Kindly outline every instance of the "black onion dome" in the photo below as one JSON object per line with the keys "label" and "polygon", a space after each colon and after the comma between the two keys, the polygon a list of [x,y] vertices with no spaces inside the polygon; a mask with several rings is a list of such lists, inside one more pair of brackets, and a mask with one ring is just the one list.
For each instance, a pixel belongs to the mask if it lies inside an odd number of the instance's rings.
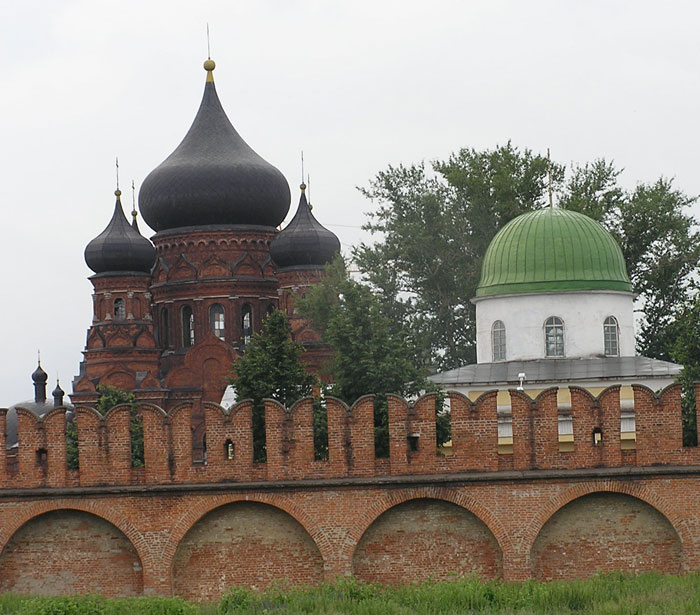
{"label": "black onion dome", "polygon": [[127,221],[122,210],[120,199],[121,193],[118,189],[115,193],[117,197],[113,216],[105,230],[88,244],[85,250],[85,260],[87,264],[95,273],[118,272],[138,272],[149,273],[154,263],[156,255],[155,249],[151,242],[135,230]]}
{"label": "black onion dome", "polygon": [[290,206],[290,193],[288,184],[281,172],[253,151],[232,126],[223,109],[217,95],[213,79],[214,61],[206,60],[207,77],[202,101],[193,123],[183,140],[171,155],[147,176],[140,189],[139,203],[142,216],[149,226],[157,231],[183,227],[223,224],[277,227],[284,219]]}
{"label": "black onion dome", "polygon": [[42,368],[40,363],[38,363],[37,369],[33,372],[31,377],[34,384],[44,384],[48,381],[48,376],[46,372]]}
{"label": "black onion dome", "polygon": [[315,218],[312,213],[305,194],[306,185],[302,184],[300,201],[296,214],[284,230],[279,233],[271,243],[270,248],[270,255],[281,269],[306,268],[322,268],[325,264],[329,263],[340,250],[340,243],[336,235],[321,225]]}

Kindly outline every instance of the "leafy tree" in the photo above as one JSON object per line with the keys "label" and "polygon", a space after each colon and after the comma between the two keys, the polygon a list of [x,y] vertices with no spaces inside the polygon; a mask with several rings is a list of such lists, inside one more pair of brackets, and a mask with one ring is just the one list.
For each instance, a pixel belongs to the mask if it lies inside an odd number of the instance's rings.
{"label": "leafy tree", "polygon": [[[425,164],[391,167],[379,173],[362,192],[377,205],[364,228],[379,236],[376,244],[360,244],[352,253],[366,281],[374,288],[394,329],[404,327],[414,346],[416,361],[428,361],[438,369],[448,369],[475,361],[475,310],[469,299],[475,296],[485,251],[496,232],[514,217],[547,204],[548,159],[514,147],[510,142],[491,150],[462,149],[445,161],[434,161],[427,170]],[[638,351],[654,358],[669,359],[673,342],[672,325],[685,308],[699,270],[700,243],[695,223],[686,208],[696,200],[673,187],[673,181],[662,178],[627,192],[618,183],[621,170],[602,158],[586,165],[573,167],[567,176],[565,166],[551,163],[552,184],[560,206],[581,212],[601,222],[619,241],[635,291],[639,294],[638,305],[644,314],[638,334]]]}
{"label": "leafy tree", "polygon": [[[310,320],[334,351],[332,367],[333,383],[328,392],[349,404],[366,394],[375,394],[375,454],[379,457],[388,456],[388,410],[386,395],[392,392],[408,396],[435,389],[435,385],[426,380],[424,369],[414,361],[415,351],[410,342],[410,336],[402,336],[400,330],[383,311],[381,302],[368,286],[359,283],[350,278],[342,258],[338,257],[327,269],[324,279],[308,291],[299,304],[301,313]],[[440,421],[442,427],[438,436],[440,445],[448,438],[449,417],[442,414]]]}
{"label": "leafy tree", "polygon": [[624,191],[616,183],[621,172],[610,163],[600,159],[591,164],[574,168],[571,177],[561,195],[561,204],[568,209],[577,210],[598,220],[615,236],[622,250],[633,287],[638,294],[638,308],[643,314],[637,337],[638,351],[643,355],[670,361],[674,343],[673,323],[686,309],[694,291],[700,257],[700,236],[696,229],[697,222],[686,210],[696,199],[674,188],[672,180],[661,178],[651,184],[639,184],[633,191]]}
{"label": "leafy tree", "polygon": [[698,446],[695,382],[700,382],[700,297],[696,296],[694,300],[671,326],[671,335],[674,339],[671,356],[673,360],[683,364],[684,369],[679,379],[682,389],[683,427],[683,446]]}
{"label": "leafy tree", "polygon": [[[434,162],[429,171],[424,164],[394,167],[379,173],[362,193],[378,205],[364,228],[381,237],[376,243],[359,245],[353,252],[354,260],[383,303],[382,311],[394,322],[405,328],[418,350],[417,360],[429,360],[436,368],[445,369],[473,362],[475,358],[475,311],[470,299],[474,296],[479,281],[483,256],[493,236],[506,223],[521,213],[544,206],[547,201],[548,160],[527,150],[520,151],[509,143],[504,146],[481,152],[471,149],[462,149],[444,162]],[[553,180],[557,186],[563,178],[563,167],[555,164],[551,167]]]}
{"label": "leafy tree", "polygon": [[253,403],[253,431],[254,461],[263,463],[266,459],[264,398],[275,399],[287,407],[299,399],[311,394],[316,377],[308,373],[300,359],[304,347],[291,339],[291,330],[286,316],[281,310],[274,310],[264,321],[262,331],[253,335],[245,351],[234,365],[234,372],[228,380],[234,388],[238,399],[251,399]]}

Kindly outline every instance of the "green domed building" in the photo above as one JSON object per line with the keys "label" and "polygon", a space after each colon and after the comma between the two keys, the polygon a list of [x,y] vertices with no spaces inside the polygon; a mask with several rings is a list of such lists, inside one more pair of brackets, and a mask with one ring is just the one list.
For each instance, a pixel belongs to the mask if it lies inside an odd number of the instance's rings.
{"label": "green domed building", "polygon": [[612,290],[631,293],[632,289],[621,250],[611,234],[597,222],[581,213],[560,209],[546,208],[527,213],[516,218],[509,223],[494,237],[484,257],[481,280],[476,293],[477,298],[499,295],[545,292]]}
{"label": "green domed building", "polygon": [[681,370],[680,366],[635,355],[634,318],[634,295],[621,250],[613,236],[598,222],[578,212],[549,207],[523,214],[506,224],[491,241],[483,260],[481,278],[473,302],[476,307],[477,363],[435,375],[433,379],[448,388],[469,391],[481,391],[498,387],[529,386],[534,393],[549,386],[565,386],[569,383],[595,390],[614,384],[642,383],[656,390],[670,384]]}

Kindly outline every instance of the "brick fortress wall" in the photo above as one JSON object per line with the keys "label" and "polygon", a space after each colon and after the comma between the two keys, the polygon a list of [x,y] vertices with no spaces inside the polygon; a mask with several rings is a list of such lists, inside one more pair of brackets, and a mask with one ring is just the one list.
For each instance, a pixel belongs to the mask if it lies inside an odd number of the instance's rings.
{"label": "brick fortress wall", "polygon": [[[373,399],[365,396],[351,408],[334,399],[327,399],[329,460],[314,460],[312,402],[306,398],[288,410],[273,402],[266,403],[267,463],[252,463],[251,404],[242,402],[227,412],[215,404],[203,403],[207,448],[206,461],[193,460],[191,404],[183,403],[167,412],[147,403],[139,406],[144,428],[145,468],[131,468],[128,407],[115,407],[104,418],[88,407],[76,407],[80,469],[66,469],[65,409],[57,408],[40,420],[18,409],[19,446],[10,452],[0,445],[0,550],[0,590],[45,593],[100,592],[110,595],[175,594],[197,600],[215,598],[235,583],[261,588],[278,579],[312,583],[351,573],[365,580],[391,583],[468,574],[514,580],[583,577],[601,570],[684,572],[700,568],[700,449],[682,447],[680,388],[674,385],[659,395],[635,385],[636,449],[620,446],[620,389],[614,386],[595,398],[582,389],[570,387],[574,450],[559,450],[557,389],[546,390],[534,400],[519,391],[510,391],[513,436],[512,455],[499,450],[497,392],[485,393],[474,403],[462,395],[449,393],[452,445],[450,455],[438,454],[435,436],[435,398],[428,395],[411,404],[395,396],[389,398],[390,458],[374,459]],[[594,445],[593,430],[601,430],[602,441]]]}

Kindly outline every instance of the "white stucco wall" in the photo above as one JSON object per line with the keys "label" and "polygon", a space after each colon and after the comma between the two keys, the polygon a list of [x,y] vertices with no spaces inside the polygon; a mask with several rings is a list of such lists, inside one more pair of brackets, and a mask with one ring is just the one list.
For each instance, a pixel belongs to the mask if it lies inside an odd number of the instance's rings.
{"label": "white stucco wall", "polygon": [[577,292],[523,294],[479,298],[475,300],[477,333],[477,363],[492,363],[491,330],[494,321],[501,320],[506,327],[506,361],[545,358],[544,322],[549,316],[557,316],[564,321],[564,354],[570,358],[586,358],[604,355],[603,323],[608,316],[615,316],[619,325],[619,356],[635,356],[635,346],[633,312],[634,294],[614,291],[581,291]]}

